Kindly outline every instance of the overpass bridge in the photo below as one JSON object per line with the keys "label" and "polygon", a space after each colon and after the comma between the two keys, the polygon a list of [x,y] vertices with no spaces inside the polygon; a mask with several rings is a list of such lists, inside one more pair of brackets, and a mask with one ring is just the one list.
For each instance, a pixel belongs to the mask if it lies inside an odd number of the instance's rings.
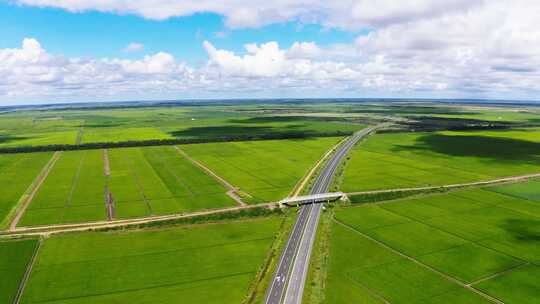
{"label": "overpass bridge", "polygon": [[346,195],[342,192],[329,192],[327,193],[313,194],[309,195],[292,197],[284,199],[280,201],[280,205],[293,206],[298,206],[308,204],[317,203],[321,203],[333,201],[340,199]]}

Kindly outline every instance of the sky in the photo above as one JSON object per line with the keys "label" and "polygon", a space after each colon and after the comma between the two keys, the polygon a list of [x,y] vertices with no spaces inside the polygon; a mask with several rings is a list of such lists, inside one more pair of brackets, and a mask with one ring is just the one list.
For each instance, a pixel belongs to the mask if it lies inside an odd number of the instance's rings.
{"label": "sky", "polygon": [[347,97],[426,98],[467,98],[540,100],[540,0],[377,0],[285,0],[263,1],[225,0],[215,1],[193,0],[0,0],[0,105],[89,101],[254,98],[316,98]]}

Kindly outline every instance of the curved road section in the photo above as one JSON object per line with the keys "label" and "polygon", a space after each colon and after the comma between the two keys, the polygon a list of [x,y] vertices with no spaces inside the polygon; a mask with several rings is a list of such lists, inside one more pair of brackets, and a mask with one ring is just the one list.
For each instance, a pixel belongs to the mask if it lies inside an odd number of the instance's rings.
{"label": "curved road section", "polygon": [[[310,257],[320,215],[322,208],[322,204],[309,204],[301,207],[298,217],[283,251],[271,284],[267,292],[265,303],[270,304],[278,304],[282,303],[291,304],[297,304],[301,303]],[[309,194],[318,194],[328,192],[330,186],[333,178],[340,163],[354,145],[361,139],[379,127],[379,125],[362,130],[354,135],[342,144],[327,163],[316,180]]]}

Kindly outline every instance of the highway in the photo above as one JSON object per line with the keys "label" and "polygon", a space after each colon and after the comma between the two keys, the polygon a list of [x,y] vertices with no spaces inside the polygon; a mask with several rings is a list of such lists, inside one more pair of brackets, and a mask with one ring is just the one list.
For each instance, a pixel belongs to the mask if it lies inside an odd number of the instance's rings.
{"label": "highway", "polygon": [[[265,299],[265,303],[270,304],[297,304],[301,303],[310,257],[323,204],[308,204],[300,207],[299,214],[281,256]],[[327,193],[339,164],[353,146],[362,138],[377,128],[377,126],[368,128],[356,133],[339,147],[332,157],[325,165],[323,169],[315,181],[309,194]]]}

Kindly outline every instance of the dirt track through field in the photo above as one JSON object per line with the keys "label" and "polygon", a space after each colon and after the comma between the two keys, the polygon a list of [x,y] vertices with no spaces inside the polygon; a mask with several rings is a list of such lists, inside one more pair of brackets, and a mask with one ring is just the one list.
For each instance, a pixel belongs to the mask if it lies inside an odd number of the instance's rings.
{"label": "dirt track through field", "polygon": [[9,230],[14,230],[28,207],[32,201],[34,197],[47,177],[57,161],[60,157],[62,153],[61,151],[56,151],[53,155],[49,161],[40,173],[34,182],[30,186],[28,191],[27,189],[28,194],[24,194],[22,199],[23,199],[22,205],[20,207],[16,212],[16,214],[9,227]]}
{"label": "dirt track through field", "polygon": [[19,287],[15,298],[14,299],[13,304],[19,304],[21,300],[23,293],[36,260],[38,255],[38,251],[39,251],[42,245],[43,240],[40,238],[32,256],[28,264],[23,277],[19,285]]}
{"label": "dirt track through field", "polygon": [[227,188],[229,191],[226,192],[227,195],[237,202],[240,206],[246,206],[247,204],[243,201],[238,193],[240,193],[240,188],[232,185],[223,178],[215,173],[209,168],[204,165],[191,157],[184,151],[177,146],[174,146],[177,152],[201,169],[211,176]]}
{"label": "dirt track through field", "polygon": [[108,152],[108,149],[104,149],[103,152],[103,157],[104,171],[104,175],[108,177],[110,176],[110,164]]}
{"label": "dirt track through field", "polygon": [[500,304],[504,304],[504,302],[485,293],[480,290],[468,285],[457,279],[430,266],[420,261],[397,250],[374,238],[361,232],[346,224],[334,219],[334,222],[350,230],[371,241],[392,252],[422,267],[438,274],[450,281],[479,295],[483,297],[491,302]]}
{"label": "dirt track through field", "polygon": [[114,198],[109,186],[110,178],[110,164],[108,152],[108,149],[103,149],[103,166],[104,174],[106,177],[107,182],[104,189],[105,204],[106,206],[108,220],[112,221],[113,220],[115,219],[115,209]]}
{"label": "dirt track through field", "polygon": [[114,198],[112,194],[109,189],[108,185],[105,185],[105,189],[104,194],[108,220],[111,221],[115,219],[115,211]]}
{"label": "dirt track through field", "polygon": [[231,207],[201,211],[184,214],[178,214],[137,218],[111,221],[104,221],[76,224],[59,224],[43,226],[27,227],[20,227],[4,235],[0,234],[0,237],[9,237],[32,236],[36,235],[41,236],[47,236],[59,233],[79,231],[85,231],[108,228],[123,227],[133,225],[164,221],[208,215],[224,213],[235,211],[259,208],[276,208],[280,205],[275,202],[262,204]]}
{"label": "dirt track through field", "polygon": [[493,185],[507,183],[519,182],[534,178],[540,178],[540,173],[535,173],[533,174],[507,177],[490,180],[476,182],[466,183],[435,186],[420,187],[404,188],[391,189],[379,190],[356,192],[351,192],[346,194],[349,195],[376,194],[396,192],[416,191],[421,190],[446,189],[463,188],[467,187],[482,186]]}

